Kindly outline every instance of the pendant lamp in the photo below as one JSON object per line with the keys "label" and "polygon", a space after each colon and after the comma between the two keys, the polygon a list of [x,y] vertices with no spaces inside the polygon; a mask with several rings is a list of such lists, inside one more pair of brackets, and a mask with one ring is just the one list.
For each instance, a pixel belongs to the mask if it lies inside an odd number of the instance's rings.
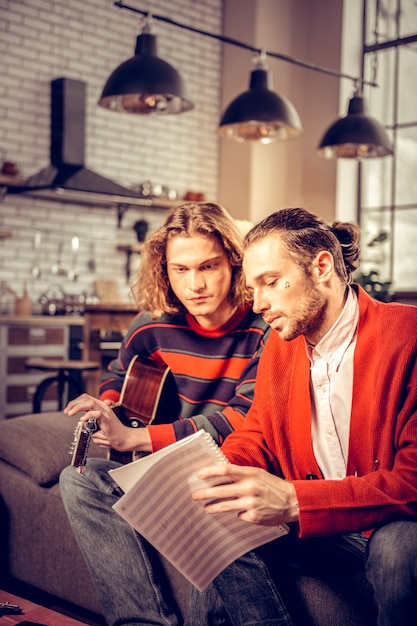
{"label": "pendant lamp", "polygon": [[102,107],[113,111],[130,113],[142,115],[157,115],[176,114],[188,111],[194,108],[194,104],[186,97],[183,82],[179,73],[169,64],[157,56],[157,47],[156,36],[150,33],[149,20],[146,20],[141,34],[137,36],[135,55],[116,68],[107,80],[98,103]]}
{"label": "pendant lamp", "polygon": [[272,76],[266,67],[265,54],[261,53],[254,57],[254,68],[251,73],[249,90],[238,96],[226,109],[221,118],[218,132],[220,136],[230,138],[240,142],[251,141],[267,144],[279,140],[286,140],[299,137],[303,132],[299,116],[294,106],[288,100],[272,91]]}
{"label": "pendant lamp", "polygon": [[366,113],[366,102],[357,89],[349,102],[348,112],[347,116],[338,119],[326,131],[318,147],[318,154],[328,159],[337,158],[363,159],[389,156],[394,153],[386,130],[378,121]]}

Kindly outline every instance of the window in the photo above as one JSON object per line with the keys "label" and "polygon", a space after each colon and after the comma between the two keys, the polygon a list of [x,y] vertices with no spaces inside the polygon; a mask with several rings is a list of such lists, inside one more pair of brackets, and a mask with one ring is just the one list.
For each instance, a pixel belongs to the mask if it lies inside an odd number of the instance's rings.
{"label": "window", "polygon": [[381,281],[391,282],[391,289],[398,295],[417,296],[417,0],[365,0],[365,39],[363,47],[363,66],[365,79],[375,76],[379,88],[364,85],[364,95],[368,104],[368,113],[382,123],[388,131],[393,143],[394,153],[392,157],[365,160],[359,166],[359,213],[362,232],[362,258],[361,269],[365,274],[373,270],[377,271]]}

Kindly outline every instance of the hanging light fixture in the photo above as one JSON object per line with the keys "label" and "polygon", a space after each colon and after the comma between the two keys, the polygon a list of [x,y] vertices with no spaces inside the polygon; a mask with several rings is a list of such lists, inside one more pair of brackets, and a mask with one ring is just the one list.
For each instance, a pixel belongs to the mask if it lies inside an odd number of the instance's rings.
{"label": "hanging light fixture", "polygon": [[[303,132],[299,116],[291,102],[272,91],[272,77],[266,66],[266,55],[302,67],[340,78],[354,80],[355,92],[349,103],[348,115],[336,121],[325,133],[318,148],[318,153],[325,158],[348,158],[361,159],[387,156],[394,154],[386,131],[378,122],[366,113],[365,101],[357,87],[366,84],[376,88],[376,56],[373,64],[374,74],[371,81],[293,58],[287,55],[269,51],[265,52],[232,38],[214,34],[154,13],[153,18],[183,29],[252,51],[254,55],[254,68],[251,73],[249,90],[238,96],[227,108],[221,118],[218,131],[220,135],[240,142],[251,141],[266,144],[279,140],[286,140],[299,137]],[[146,17],[142,32],[137,38],[135,56],[118,67],[109,78],[103,90],[99,105],[115,111],[124,111],[137,114],[171,114],[191,110],[195,105],[185,96],[181,77],[174,68],[156,56],[156,37],[150,33],[150,16],[147,12],[125,4],[120,0],[114,5]],[[376,2],[376,41],[378,34],[377,20],[380,2]]]}
{"label": "hanging light fixture", "polygon": [[[385,157],[393,154],[393,149],[385,128],[375,119],[367,114],[366,103],[361,91],[364,80],[355,79],[354,83],[355,87],[354,94],[349,103],[347,116],[338,119],[326,131],[318,147],[318,153],[325,158],[347,158],[360,160],[371,158]],[[373,29],[376,45],[379,38],[379,24],[380,2],[375,3],[375,21]],[[378,61],[376,47],[371,65],[372,69],[371,85],[376,87]],[[365,24],[366,2],[363,6],[364,12],[363,23]]]}
{"label": "hanging light fixture", "polygon": [[255,141],[265,144],[280,140],[286,140],[299,137],[303,132],[299,116],[291,102],[272,91],[272,76],[266,66],[266,54],[262,52],[257,54],[253,57],[254,67],[251,73],[249,90],[243,93],[233,100],[222,115],[218,131],[221,136],[233,139],[237,141]]}
{"label": "hanging light fixture", "polygon": [[98,104],[103,107],[113,111],[124,112],[143,115],[153,115],[176,114],[188,111],[194,108],[194,104],[186,97],[183,82],[179,73],[169,64],[157,56],[156,36],[151,33],[151,21],[148,15],[144,22],[142,32],[137,38],[134,57],[130,58],[115,69],[106,82]]}
{"label": "hanging light fixture", "polygon": [[[366,104],[361,91],[363,82],[356,78],[353,98],[350,99],[347,116],[337,119],[325,132],[318,148],[318,154],[328,159],[337,158],[347,158],[359,160],[373,158],[384,157],[394,154],[386,129],[375,119],[367,114]],[[375,44],[378,41],[380,2],[375,3],[375,22],[374,26]],[[376,85],[378,60],[375,49],[372,65],[371,85]],[[364,2],[364,12],[367,7]]]}
{"label": "hanging light fixture", "polygon": [[338,119],[328,128],[320,142],[318,149],[318,154],[328,159],[339,158],[363,159],[370,158],[385,157],[393,154],[393,150],[387,133],[383,126],[375,119],[367,114],[365,100],[360,94],[359,89],[356,88],[354,96],[350,99],[347,116]]}

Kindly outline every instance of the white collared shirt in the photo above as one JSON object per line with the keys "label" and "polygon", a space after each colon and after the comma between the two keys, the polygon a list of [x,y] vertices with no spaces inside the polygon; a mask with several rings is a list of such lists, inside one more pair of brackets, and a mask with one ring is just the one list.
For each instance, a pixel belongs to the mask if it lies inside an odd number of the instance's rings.
{"label": "white collared shirt", "polygon": [[357,297],[353,289],[349,287],[347,300],[338,319],[315,347],[307,345],[307,353],[311,363],[310,370],[310,392],[312,400],[312,441],[316,459],[325,479],[343,479],[346,475],[346,466],[348,451],[351,409],[353,392],[353,363],[359,312]]}

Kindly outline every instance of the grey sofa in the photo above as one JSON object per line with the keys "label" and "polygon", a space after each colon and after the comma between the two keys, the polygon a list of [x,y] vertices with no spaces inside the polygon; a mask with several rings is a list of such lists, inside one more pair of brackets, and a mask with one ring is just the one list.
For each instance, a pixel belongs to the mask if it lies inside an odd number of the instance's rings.
{"label": "grey sofa", "polygon": [[[60,495],[58,480],[61,469],[70,463],[69,449],[77,420],[57,412],[20,416],[0,422],[0,519],[1,523],[0,558],[3,577],[16,579],[92,612],[101,613],[88,571],[67,520]],[[363,575],[341,572],[340,577],[328,581],[303,575],[296,575],[295,589],[290,592],[294,606],[303,607],[307,615],[302,622],[302,626],[371,626],[376,623],[371,591]],[[189,594],[189,583],[162,557],[160,566],[165,572],[181,611],[186,610]],[[103,451],[92,445],[89,456],[104,456]]]}

